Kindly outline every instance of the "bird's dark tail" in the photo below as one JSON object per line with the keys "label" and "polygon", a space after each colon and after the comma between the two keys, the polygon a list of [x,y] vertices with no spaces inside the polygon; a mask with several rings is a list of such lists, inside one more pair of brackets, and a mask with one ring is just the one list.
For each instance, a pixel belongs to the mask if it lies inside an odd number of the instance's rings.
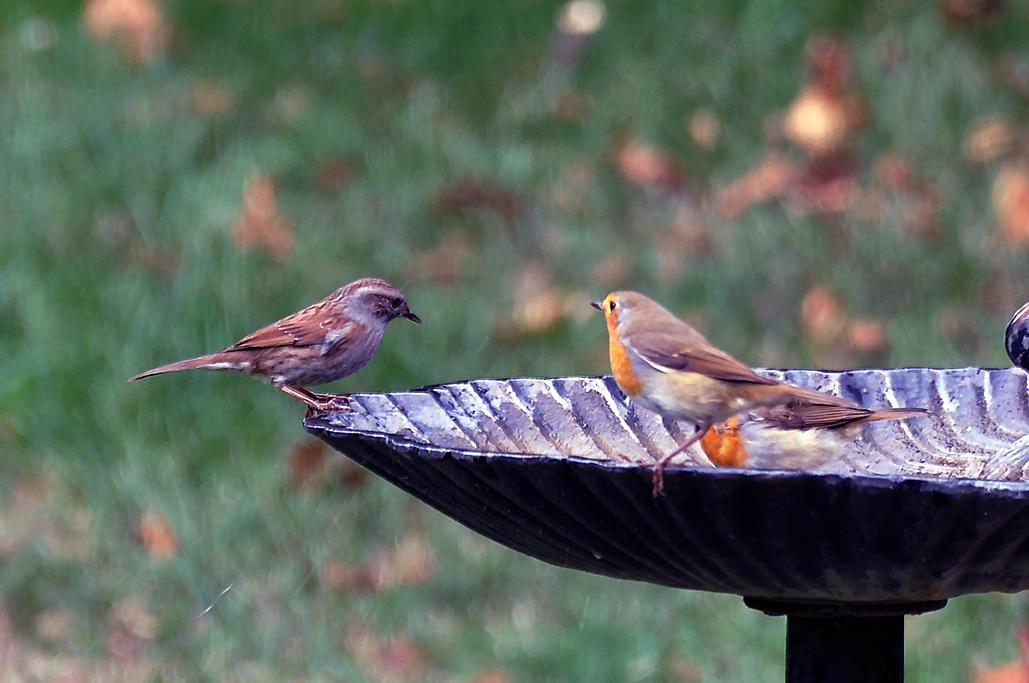
{"label": "bird's dark tail", "polygon": [[220,352],[183,360],[156,367],[131,377],[129,381],[135,381],[156,375],[192,369],[198,369],[217,370],[235,372],[248,372],[250,364],[241,360],[233,354],[223,352]]}
{"label": "bird's dark tail", "polygon": [[873,421],[897,419],[904,419],[928,415],[929,410],[921,408],[885,408],[875,410],[872,414],[867,417],[865,421]]}

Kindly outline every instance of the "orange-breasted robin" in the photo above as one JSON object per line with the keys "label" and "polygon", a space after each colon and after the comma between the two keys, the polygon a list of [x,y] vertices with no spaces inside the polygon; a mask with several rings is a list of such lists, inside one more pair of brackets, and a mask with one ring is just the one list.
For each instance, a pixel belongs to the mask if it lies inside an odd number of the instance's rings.
{"label": "orange-breasted robin", "polygon": [[653,495],[658,497],[663,489],[663,470],[673,458],[701,438],[712,425],[744,412],[776,406],[792,406],[790,417],[798,425],[828,427],[869,420],[873,414],[878,419],[911,417],[926,412],[920,409],[899,408],[870,411],[841,398],[799,387],[763,376],[730,355],[712,345],[704,336],[656,302],[638,292],[618,291],[591,305],[603,312],[607,325],[612,373],[621,390],[633,401],[645,408],[670,417],[688,419],[696,424],[696,432],[677,448],[660,459],[653,469]]}
{"label": "orange-breasted robin", "polygon": [[725,423],[716,424],[707,430],[700,441],[701,447],[713,464],[728,467],[750,467],[758,469],[797,469],[814,470],[841,469],[840,460],[848,439],[854,438],[864,424],[875,421],[915,417],[925,414],[924,409],[910,408],[873,410],[856,406],[838,406],[794,401],[786,404],[759,408],[728,418]]}
{"label": "orange-breasted robin", "polygon": [[346,405],[342,398],[310,391],[305,386],[323,384],[348,376],[363,367],[378,350],[389,322],[401,316],[419,324],[421,320],[410,309],[403,293],[389,282],[375,278],[363,278],[347,284],[314,304],[254,332],[221,351],[157,367],[132,377],[133,381],[160,374],[191,369],[219,370],[263,377],[283,392],[302,401],[312,410],[344,409]]}

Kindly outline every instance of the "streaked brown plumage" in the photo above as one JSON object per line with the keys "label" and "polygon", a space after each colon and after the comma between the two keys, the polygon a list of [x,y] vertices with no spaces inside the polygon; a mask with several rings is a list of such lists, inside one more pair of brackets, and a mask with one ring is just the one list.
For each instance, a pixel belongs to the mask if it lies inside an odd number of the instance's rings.
{"label": "streaked brown plumage", "polygon": [[165,373],[191,369],[219,370],[264,377],[282,391],[306,403],[310,408],[321,410],[343,406],[331,396],[310,392],[305,386],[324,384],[353,374],[367,363],[378,349],[388,323],[396,317],[405,317],[417,323],[422,322],[410,309],[403,293],[387,281],[375,278],[363,278],[347,284],[316,303],[254,332],[221,351],[160,366],[134,376],[131,381]]}
{"label": "streaked brown plumage", "polygon": [[[786,416],[798,425],[833,427],[848,422],[867,421],[871,412],[844,399],[799,387],[763,376],[727,353],[715,347],[701,334],[652,299],[631,290],[610,293],[604,301],[591,304],[604,313],[609,335],[609,350],[613,376],[620,387],[631,399],[646,408],[667,416],[688,419],[697,425],[695,434],[655,464],[653,479],[653,494],[658,497],[663,489],[663,470],[672,459],[702,437],[712,425],[744,412],[777,406],[793,406]],[[921,409],[886,409],[878,414],[901,418],[923,413]]]}

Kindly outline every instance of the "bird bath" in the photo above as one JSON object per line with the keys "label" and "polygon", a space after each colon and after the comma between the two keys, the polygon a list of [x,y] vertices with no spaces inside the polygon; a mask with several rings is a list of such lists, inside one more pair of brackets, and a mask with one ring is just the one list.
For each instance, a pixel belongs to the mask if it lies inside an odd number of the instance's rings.
{"label": "bird bath", "polygon": [[930,417],[868,425],[849,448],[835,472],[712,468],[698,448],[665,472],[665,496],[651,500],[651,463],[691,431],[691,424],[668,422],[625,401],[610,378],[476,380],[396,393],[352,395],[352,410],[310,415],[305,428],[357,462],[468,527],[508,547],[553,564],[617,578],[740,595],[748,606],[787,618],[787,681],[900,681],[903,677],[903,616],[942,608],[950,597],[979,592],[1017,592],[1029,587],[1029,384],[1023,370],[910,369],[845,371],[764,371],[800,385],[841,395],[866,406],[922,406],[931,410]]}

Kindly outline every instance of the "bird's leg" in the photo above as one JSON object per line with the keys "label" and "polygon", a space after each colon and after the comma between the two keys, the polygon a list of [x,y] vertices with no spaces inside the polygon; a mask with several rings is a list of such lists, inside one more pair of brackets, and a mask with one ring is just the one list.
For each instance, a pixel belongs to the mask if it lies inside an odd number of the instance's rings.
{"label": "bird's leg", "polygon": [[350,408],[345,397],[313,392],[303,387],[297,386],[283,385],[276,386],[279,390],[305,403],[310,411],[320,412],[324,412],[336,410],[349,410]]}
{"label": "bird's leg", "polygon": [[675,457],[686,450],[690,446],[698,441],[707,431],[711,425],[707,423],[697,423],[695,432],[687,440],[674,450],[661,458],[654,466],[652,477],[652,495],[655,500],[663,494],[663,472],[668,463]]}

